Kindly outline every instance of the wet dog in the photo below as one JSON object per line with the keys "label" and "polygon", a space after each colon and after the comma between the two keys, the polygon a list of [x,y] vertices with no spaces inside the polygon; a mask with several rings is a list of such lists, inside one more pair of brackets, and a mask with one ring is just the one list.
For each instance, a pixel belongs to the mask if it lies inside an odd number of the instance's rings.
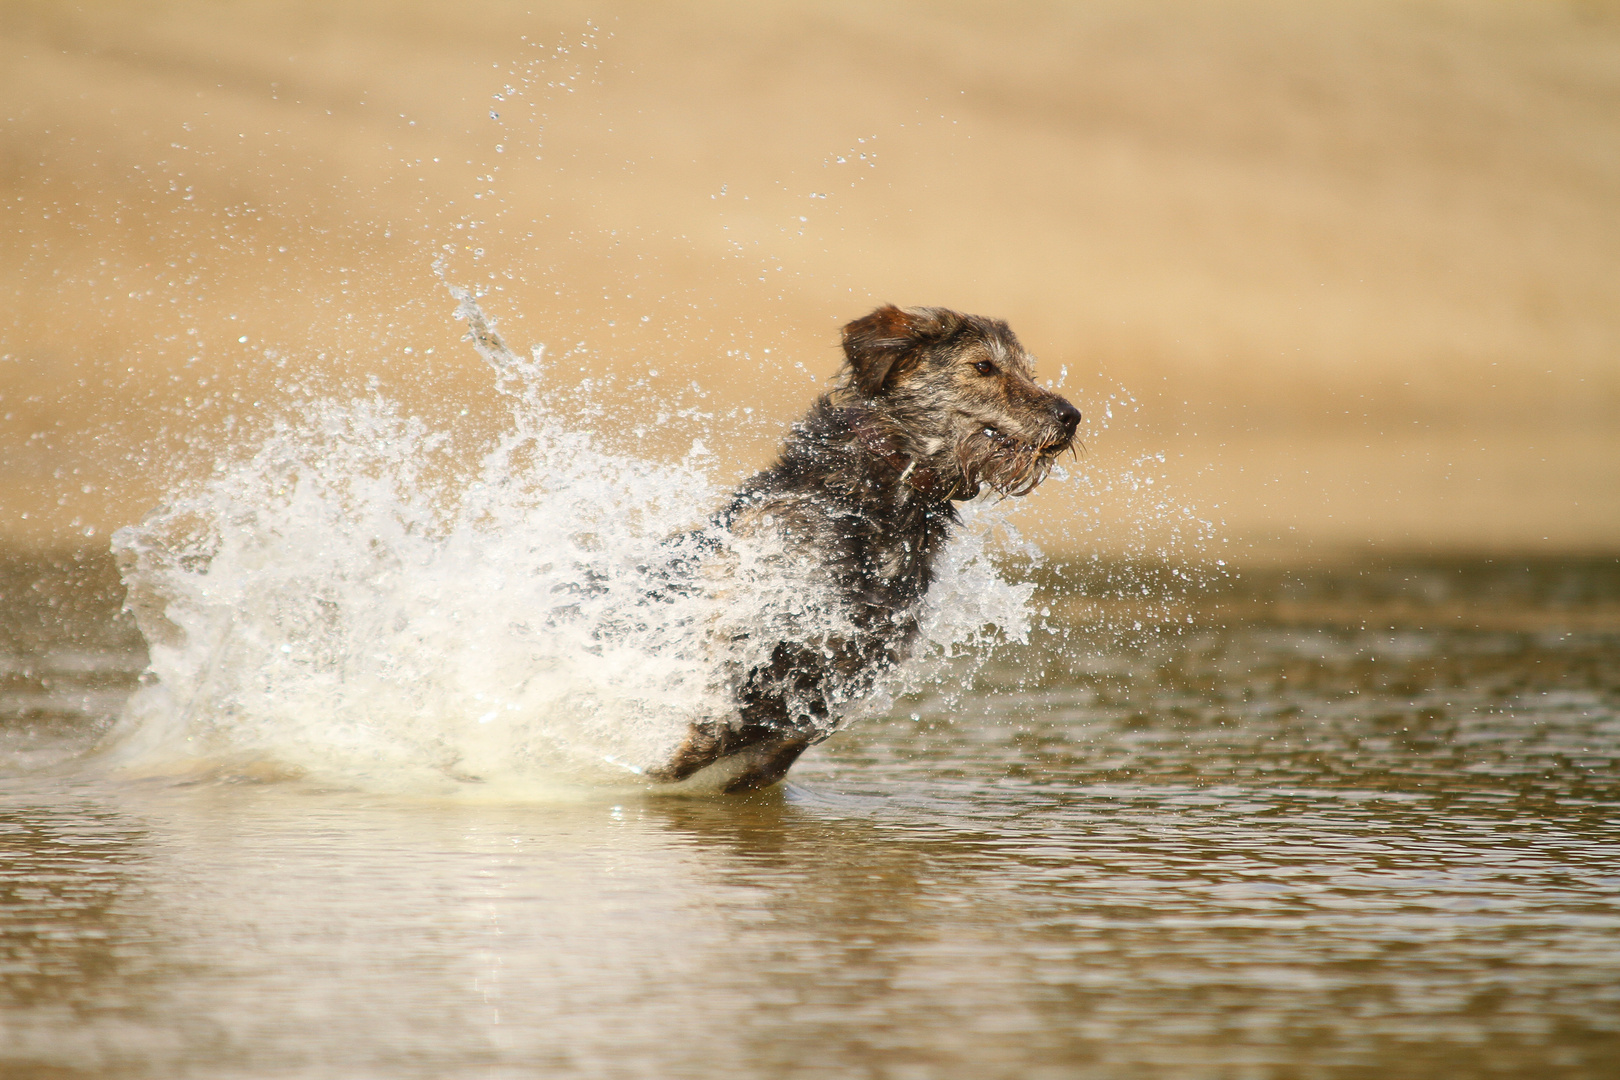
{"label": "wet dog", "polygon": [[838,729],[840,708],[865,696],[906,654],[918,630],[917,614],[958,515],[953,505],[988,492],[1025,496],[1045,478],[1056,456],[1071,446],[1082,414],[1068,401],[1034,383],[1031,358],[1004,322],[942,309],[882,307],[843,328],[844,366],[835,385],[793,429],[774,465],[745,482],[714,521],[734,538],[771,538],[790,555],[817,565],[837,615],[836,625],[774,642],[765,659],[738,673],[733,688],[735,715],[693,726],[670,762],[650,775],[658,781],[681,781],[711,766],[726,792],[759,788],[779,782],[803,751]]}

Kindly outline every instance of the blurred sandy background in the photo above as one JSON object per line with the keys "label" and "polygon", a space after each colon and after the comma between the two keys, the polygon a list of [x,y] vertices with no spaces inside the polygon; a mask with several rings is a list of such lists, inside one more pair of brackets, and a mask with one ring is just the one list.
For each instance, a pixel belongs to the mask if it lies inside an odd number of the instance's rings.
{"label": "blurred sandy background", "polygon": [[[775,425],[797,414],[836,365],[836,327],[880,302],[943,304],[1007,318],[1087,414],[1084,475],[1029,499],[1024,526],[1057,547],[1117,546],[1165,524],[1150,504],[1160,491],[1216,520],[1234,555],[1317,554],[1360,546],[1488,551],[1620,549],[1620,4],[1603,2],[1341,3],[791,3],[23,2],[2,0],[0,31],[0,541],[25,545],[93,541],[145,511],[171,482],[304,394],[364,392],[370,383],[437,425],[491,426],[499,409],[431,265],[442,255],[449,280],[491,288],[485,303],[515,345],[543,342],[568,366],[649,383],[631,397],[678,395],[716,411],[751,408],[756,425],[724,423],[710,442],[728,476],[765,459]],[[692,432],[669,423],[643,435],[651,453],[684,453]]]}

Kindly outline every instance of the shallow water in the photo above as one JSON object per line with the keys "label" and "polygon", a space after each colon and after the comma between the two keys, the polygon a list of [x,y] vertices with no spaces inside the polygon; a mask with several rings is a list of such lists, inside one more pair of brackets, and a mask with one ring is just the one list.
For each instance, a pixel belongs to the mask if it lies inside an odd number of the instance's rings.
{"label": "shallow water", "polygon": [[808,754],[784,789],[750,797],[662,798],[608,788],[489,803],[366,793],[234,772],[186,779],[118,779],[76,760],[131,688],[145,659],[140,640],[114,613],[117,582],[105,559],[16,559],[4,564],[0,910],[0,1064],[8,1075],[127,1077],[616,1076],[1040,1077],[1614,1076],[1620,1050],[1620,570],[1614,559],[1390,563],[1243,574],[1150,619],[1121,600],[1074,600],[1108,591],[1088,563],[1039,571],[1036,604],[1050,611],[1028,648],[1001,650],[965,696],[915,695]]}

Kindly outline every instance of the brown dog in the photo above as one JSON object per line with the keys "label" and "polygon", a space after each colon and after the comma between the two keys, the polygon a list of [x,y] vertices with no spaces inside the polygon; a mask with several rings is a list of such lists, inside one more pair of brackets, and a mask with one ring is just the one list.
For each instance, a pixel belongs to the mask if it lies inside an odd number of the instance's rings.
{"label": "brown dog", "polygon": [[902,660],[917,632],[917,612],[958,515],[952,504],[990,490],[1006,496],[1025,496],[1045,478],[1056,455],[1070,447],[1082,414],[1066,400],[1034,383],[1031,359],[1005,323],[943,309],[882,307],[843,328],[846,363],[837,383],[794,428],[775,464],[743,484],[715,523],[736,537],[773,537],[790,555],[806,557],[822,568],[837,626],[774,642],[767,659],[739,674],[734,687],[735,716],[694,726],[669,764],[651,775],[676,782],[716,764],[720,784],[727,792],[764,787],[780,780],[803,751],[838,729],[840,706],[869,694],[882,674]]}

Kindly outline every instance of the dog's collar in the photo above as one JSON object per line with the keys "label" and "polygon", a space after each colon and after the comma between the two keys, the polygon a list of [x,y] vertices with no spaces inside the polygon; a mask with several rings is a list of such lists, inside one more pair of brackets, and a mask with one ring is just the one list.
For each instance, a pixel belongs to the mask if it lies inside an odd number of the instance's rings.
{"label": "dog's collar", "polygon": [[871,414],[859,409],[850,409],[852,427],[864,447],[898,473],[901,481],[927,498],[941,503],[956,497],[959,481],[946,479],[932,466],[918,466],[916,459],[896,447],[893,435],[882,430],[873,421]]}

